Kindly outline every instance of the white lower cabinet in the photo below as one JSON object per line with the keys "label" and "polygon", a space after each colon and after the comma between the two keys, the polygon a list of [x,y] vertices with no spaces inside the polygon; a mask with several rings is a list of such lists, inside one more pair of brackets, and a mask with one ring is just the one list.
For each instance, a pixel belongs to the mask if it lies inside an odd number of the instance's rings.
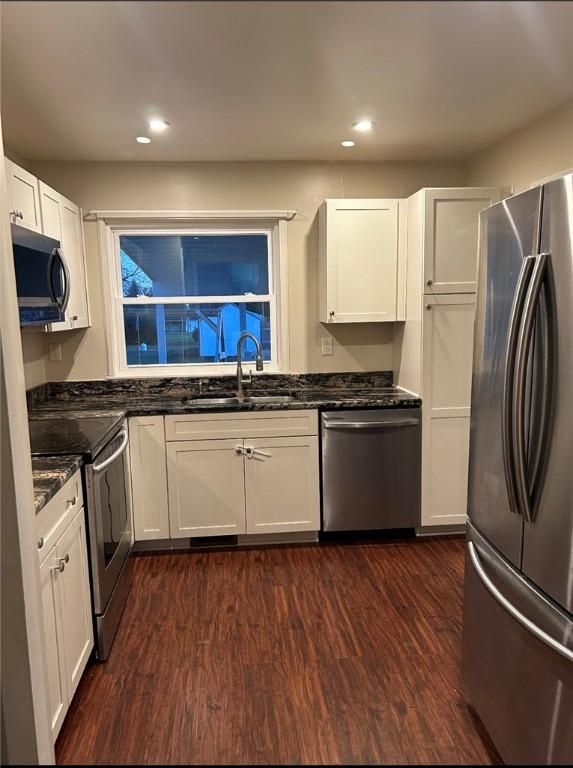
{"label": "white lower cabinet", "polygon": [[472,360],[475,298],[473,294],[445,294],[438,296],[426,296],[423,327],[423,387],[424,391],[422,437],[423,442],[422,463],[422,525],[460,525],[466,522]]}
{"label": "white lower cabinet", "polygon": [[129,425],[131,479],[134,522],[134,537],[138,541],[169,538],[170,530],[167,485],[165,432],[163,416],[142,416],[130,418]]}
{"label": "white lower cabinet", "polygon": [[[84,510],[82,505],[70,521],[69,515],[62,517],[61,522],[53,532],[55,543],[40,562],[40,573],[50,715],[53,737],[55,741],[93,647],[93,632]],[[37,529],[41,532],[45,522],[54,516],[51,506],[59,504],[60,498],[55,498],[38,514]],[[75,481],[69,481],[71,488]]]}
{"label": "white lower cabinet", "polygon": [[243,456],[237,449],[238,440],[193,440],[167,443],[170,527],[172,538],[204,536],[235,535],[245,533],[245,502]]}
{"label": "white lower cabinet", "polygon": [[59,562],[65,562],[65,568],[62,573],[56,572],[60,584],[61,610],[61,625],[65,664],[65,678],[68,698],[70,702],[76,690],[93,646],[93,637],[85,523],[83,508],[74,518],[71,524],[56,545],[56,556]]}
{"label": "white lower cabinet", "polygon": [[49,705],[49,715],[54,741],[58,734],[67,710],[68,705],[65,681],[65,660],[63,654],[63,643],[58,638],[58,626],[61,626],[61,610],[59,582],[53,569],[56,561],[56,551],[55,546],[40,567],[42,606],[44,625],[44,637],[47,665],[47,677]]}
{"label": "white lower cabinet", "polygon": [[319,530],[320,524],[318,441],[317,436],[245,440],[245,448],[254,450],[245,456],[246,533],[253,534]]}
{"label": "white lower cabinet", "polygon": [[318,531],[320,527],[318,417],[317,410],[276,411],[186,414],[177,416],[134,417],[129,420],[135,537],[136,541],[234,535]]}

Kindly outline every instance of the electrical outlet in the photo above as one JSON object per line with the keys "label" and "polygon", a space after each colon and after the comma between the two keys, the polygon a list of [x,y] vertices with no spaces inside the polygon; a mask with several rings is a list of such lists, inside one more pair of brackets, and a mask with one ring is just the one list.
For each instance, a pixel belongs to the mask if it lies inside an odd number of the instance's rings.
{"label": "electrical outlet", "polygon": [[322,355],[333,355],[333,340],[332,336],[331,336],[321,338],[322,351]]}
{"label": "electrical outlet", "polygon": [[62,362],[62,353],[61,344],[56,343],[56,344],[48,344],[49,352],[49,360],[52,362]]}

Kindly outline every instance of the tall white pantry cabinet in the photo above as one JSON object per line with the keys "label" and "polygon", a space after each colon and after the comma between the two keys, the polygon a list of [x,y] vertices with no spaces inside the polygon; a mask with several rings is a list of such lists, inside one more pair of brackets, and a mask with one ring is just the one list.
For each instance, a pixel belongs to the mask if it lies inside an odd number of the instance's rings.
{"label": "tall white pantry cabinet", "polygon": [[407,226],[406,321],[397,331],[394,349],[394,383],[422,397],[422,527],[458,525],[465,523],[466,518],[473,342],[480,211],[504,197],[504,190],[493,188],[443,188],[420,190],[408,199]]}

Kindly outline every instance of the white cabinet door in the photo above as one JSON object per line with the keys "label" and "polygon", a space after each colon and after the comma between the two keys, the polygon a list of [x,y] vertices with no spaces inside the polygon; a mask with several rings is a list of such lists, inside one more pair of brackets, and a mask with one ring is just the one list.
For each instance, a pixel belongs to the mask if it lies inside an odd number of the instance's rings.
{"label": "white cabinet door", "polygon": [[168,489],[171,538],[228,535],[236,535],[245,532],[245,501],[243,455],[237,448],[242,446],[243,440],[193,440],[167,443]]}
{"label": "white cabinet door", "polygon": [[247,533],[273,533],[301,531],[317,531],[320,527],[319,470],[318,437],[300,437],[245,439],[245,449],[253,448],[255,452],[245,462],[246,507]]}
{"label": "white cabinet door", "polygon": [[61,195],[41,181],[39,181],[40,208],[43,233],[61,242],[62,237],[61,204],[60,206]]}
{"label": "white cabinet door", "polygon": [[466,517],[466,503],[469,439],[475,296],[471,294],[426,296],[423,323],[423,438],[422,525],[437,525],[464,524]]}
{"label": "white cabinet door", "polygon": [[56,545],[56,554],[58,561],[64,562],[64,570],[58,574],[61,593],[62,619],[62,633],[65,661],[65,675],[68,701],[72,699],[93,647],[93,635],[87,553],[84,511],[83,507],[76,515]]}
{"label": "white cabinet door", "polygon": [[38,181],[35,176],[11,161],[5,157],[6,176],[9,196],[10,216],[12,222],[31,230],[38,232],[42,231],[40,215]]}
{"label": "white cabinet door", "polygon": [[455,188],[453,189],[434,189],[425,191],[424,248],[424,278],[425,292],[434,294],[451,293],[476,293],[478,247],[479,219],[480,211],[501,199],[500,190],[493,188]]}
{"label": "white cabinet door", "polygon": [[398,200],[380,200],[376,199],[344,200],[327,200],[321,210],[321,266],[320,270],[321,290],[321,321],[333,323],[380,322],[396,321],[403,318],[404,307],[403,302],[404,282],[400,243],[400,206]]}
{"label": "white cabinet door", "polygon": [[71,282],[70,298],[66,317],[72,329],[84,328],[89,326],[89,320],[87,286],[81,208],[61,196],[62,247],[70,272]]}
{"label": "white cabinet door", "polygon": [[168,539],[170,535],[169,524],[169,512],[167,490],[166,448],[163,416],[143,416],[129,419],[130,452],[135,541],[154,539]]}
{"label": "white cabinet door", "polygon": [[432,418],[424,427],[429,444],[426,470],[427,474],[424,501],[422,507],[422,526],[449,525],[463,525],[466,521],[469,448],[470,417]]}
{"label": "white cabinet door", "polygon": [[61,622],[60,588],[59,579],[63,574],[54,570],[57,563],[55,546],[40,567],[41,593],[44,630],[44,639],[47,662],[47,678],[49,702],[49,714],[54,742],[58,734],[65,716],[68,704],[66,685],[65,662],[63,643],[59,629]]}
{"label": "white cabinet door", "polygon": [[62,253],[67,263],[70,275],[70,294],[65,321],[51,324],[48,330],[57,331],[89,327],[89,321],[86,271],[85,264],[81,209],[40,180],[39,184],[42,227],[44,233],[60,241]]}

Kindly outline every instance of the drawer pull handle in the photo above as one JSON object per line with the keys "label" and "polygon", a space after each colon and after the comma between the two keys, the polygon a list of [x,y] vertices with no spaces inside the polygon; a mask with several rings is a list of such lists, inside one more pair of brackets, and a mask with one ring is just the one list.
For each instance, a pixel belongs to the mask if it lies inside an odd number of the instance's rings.
{"label": "drawer pull handle", "polygon": [[72,499],[68,499],[67,502],[69,506],[74,506],[77,504],[78,500],[78,496],[76,494]]}
{"label": "drawer pull handle", "polygon": [[60,558],[57,565],[52,567],[52,570],[60,572],[60,573],[64,571],[66,565],[68,561],[69,563],[69,555],[67,555],[63,558]]}
{"label": "drawer pull handle", "polygon": [[41,536],[38,540],[37,544],[37,548],[40,549],[42,548],[44,544],[44,540]]}

